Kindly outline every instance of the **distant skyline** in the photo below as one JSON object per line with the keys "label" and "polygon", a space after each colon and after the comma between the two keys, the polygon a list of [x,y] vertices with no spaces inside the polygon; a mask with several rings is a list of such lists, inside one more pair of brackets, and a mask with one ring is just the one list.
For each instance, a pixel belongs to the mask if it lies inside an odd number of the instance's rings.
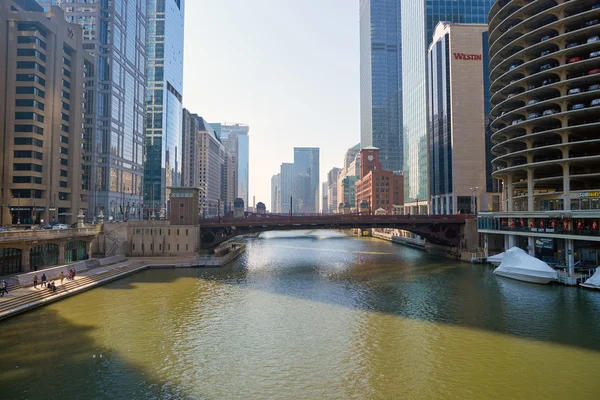
{"label": "distant skyline", "polygon": [[256,201],[270,204],[271,176],[279,173],[281,162],[293,162],[295,147],[320,147],[320,182],[326,181],[326,174],[334,166],[342,167],[345,151],[360,141],[359,14],[358,2],[341,0],[295,2],[291,0],[258,0],[251,2],[244,0],[204,0],[186,2],[184,83],[183,106],[212,122],[249,124],[250,130],[250,167],[249,202],[256,195]]}

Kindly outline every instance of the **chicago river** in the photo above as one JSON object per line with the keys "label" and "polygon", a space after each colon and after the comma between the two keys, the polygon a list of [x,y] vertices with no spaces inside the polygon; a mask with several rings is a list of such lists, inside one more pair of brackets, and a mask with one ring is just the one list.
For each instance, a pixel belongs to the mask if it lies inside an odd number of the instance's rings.
{"label": "chicago river", "polygon": [[267,233],[248,240],[245,254],[223,269],[148,270],[54,304],[1,322],[0,392],[2,398],[27,399],[63,398],[196,399],[387,399],[414,398],[475,399],[499,398],[600,399],[600,292],[555,285],[534,285],[494,276],[492,266],[461,263],[377,239],[358,238],[331,231]]}

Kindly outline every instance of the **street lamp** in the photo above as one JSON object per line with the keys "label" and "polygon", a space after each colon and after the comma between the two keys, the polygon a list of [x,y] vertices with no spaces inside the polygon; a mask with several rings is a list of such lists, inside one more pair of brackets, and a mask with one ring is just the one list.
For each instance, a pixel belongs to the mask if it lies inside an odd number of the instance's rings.
{"label": "street lamp", "polygon": [[471,212],[474,216],[475,215],[477,214],[477,210],[476,191],[480,188],[476,187],[471,187],[472,194],[471,199]]}

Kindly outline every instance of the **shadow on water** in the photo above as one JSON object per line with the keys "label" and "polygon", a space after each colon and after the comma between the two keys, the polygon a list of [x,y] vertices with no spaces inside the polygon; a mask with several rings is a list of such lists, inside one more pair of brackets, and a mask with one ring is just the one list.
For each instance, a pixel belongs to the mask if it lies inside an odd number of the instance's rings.
{"label": "shadow on water", "polygon": [[[200,399],[183,393],[181,388],[169,382],[162,382],[143,368],[127,362],[115,351],[99,347],[90,334],[97,327],[76,325],[65,319],[48,307],[2,322],[0,369],[0,397],[6,399],[171,399]],[[56,381],[57,376],[70,377],[62,381]]]}
{"label": "shadow on water", "polygon": [[[199,274],[201,279],[236,285],[249,289],[368,311],[383,313],[425,321],[459,326],[586,349],[600,351],[600,293],[578,288],[555,285],[538,285],[511,280],[493,275],[493,267],[486,265],[472,265],[434,256],[426,252],[374,239],[346,241],[324,240],[325,244],[332,251],[311,251],[315,243],[312,237],[294,236],[269,240],[249,240],[247,252],[232,265],[218,271],[204,271]],[[358,243],[356,254],[336,247],[343,244]],[[284,239],[291,239],[295,247],[288,246],[276,247]],[[381,252],[374,256],[360,250],[373,250]]]}

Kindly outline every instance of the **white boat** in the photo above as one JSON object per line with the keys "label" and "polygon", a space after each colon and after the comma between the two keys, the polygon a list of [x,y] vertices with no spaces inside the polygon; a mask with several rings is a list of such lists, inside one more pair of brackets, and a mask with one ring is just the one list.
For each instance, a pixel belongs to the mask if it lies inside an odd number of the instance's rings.
{"label": "white boat", "polygon": [[546,284],[558,279],[557,271],[552,268],[542,261],[536,258],[531,256],[521,249],[514,247],[505,252],[500,265],[494,270],[494,274],[508,278],[533,283]]}
{"label": "white boat", "polygon": [[505,252],[504,252],[491,256],[487,257],[487,262],[488,262],[496,266],[498,266],[500,265],[505,254]]}
{"label": "white boat", "polygon": [[583,283],[580,283],[581,286],[592,289],[596,289],[600,290],[600,267],[595,269],[596,270],[594,274]]}

